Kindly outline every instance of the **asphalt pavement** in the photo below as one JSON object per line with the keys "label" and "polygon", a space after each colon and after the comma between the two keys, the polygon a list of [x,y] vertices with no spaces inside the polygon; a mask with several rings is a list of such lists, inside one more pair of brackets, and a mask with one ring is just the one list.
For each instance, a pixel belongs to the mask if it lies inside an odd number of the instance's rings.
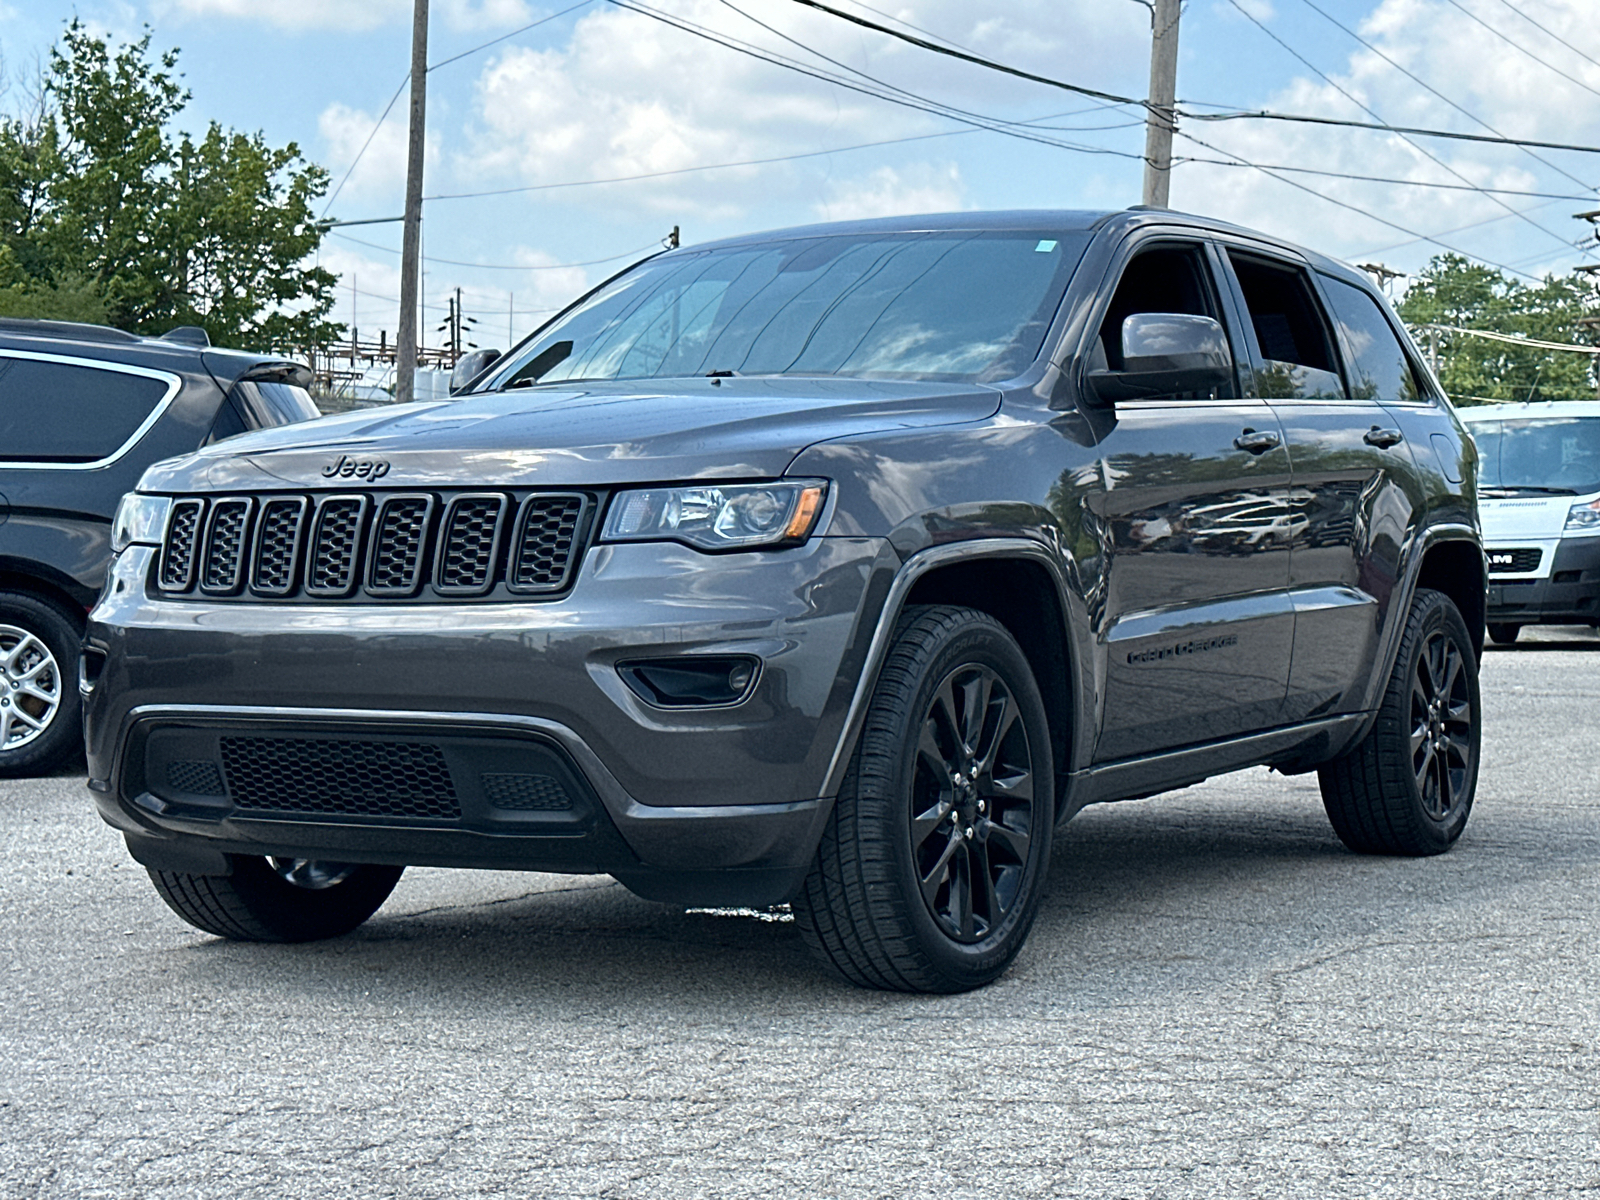
{"label": "asphalt pavement", "polygon": [[412,869],[375,919],[344,940],[296,948],[230,944],[198,934],[172,915],[91,808],[80,773],[0,784],[0,938],[0,1194],[9,1197],[1048,1197],[1546,1197],[1600,1192],[1600,753],[1600,640],[1585,631],[1524,631],[1524,643],[1485,656],[1485,759],[1474,816],[1453,852],[1426,861],[1365,858],[1345,852],[1326,824],[1313,778],[1247,772],[1159,798],[1087,810],[1059,833],[1043,913],[1013,970],[986,991],[945,999],[869,993],[833,982],[812,964],[792,924],[773,914],[687,912],[641,901],[606,879]]}

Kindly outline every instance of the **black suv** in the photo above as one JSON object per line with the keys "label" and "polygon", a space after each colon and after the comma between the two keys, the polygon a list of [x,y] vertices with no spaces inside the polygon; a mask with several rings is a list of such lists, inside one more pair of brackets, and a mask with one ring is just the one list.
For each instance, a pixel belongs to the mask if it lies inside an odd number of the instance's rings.
{"label": "black suv", "polygon": [[407,864],[609,873],[643,896],[688,904],[792,905],[797,926],[824,961],[859,985],[940,992],[987,983],[1016,955],[1037,910],[1055,826],[1089,803],[1147,796],[1252,765],[1318,772],[1334,829],[1356,851],[1416,855],[1445,851],[1464,828],[1478,771],[1485,588],[1469,440],[1381,296],[1350,268],[1248,231],[1162,211],[966,214],[817,226],[674,250],[626,270],[566,310],[475,379],[464,398],[256,434],[151,469],[124,508],[128,542],[90,624],[84,666],[91,789],[169,906],[199,929],[237,939],[304,940],[348,932],[378,908]]}
{"label": "black suv", "polygon": [[318,416],[306,392],[310,372],[291,362],[210,348],[203,330],[184,327],[154,340],[95,325],[0,318],[0,777],[46,771],[82,749],[80,706],[72,680],[87,612],[104,583],[113,548],[112,518],[119,501],[152,463],[232,434]]}

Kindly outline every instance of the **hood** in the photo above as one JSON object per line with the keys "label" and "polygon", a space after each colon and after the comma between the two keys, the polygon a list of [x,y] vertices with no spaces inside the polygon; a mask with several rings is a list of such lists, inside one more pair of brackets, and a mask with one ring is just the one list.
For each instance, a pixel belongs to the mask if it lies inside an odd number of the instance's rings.
{"label": "hood", "polygon": [[595,486],[696,479],[777,477],[808,444],[844,436],[982,420],[999,410],[999,393],[983,387],[835,378],[737,378],[677,380],[595,384],[572,388],[545,387],[473,396],[457,401],[365,410],[227,439],[191,455],[154,465],[139,486],[148,491],[211,491],[356,486],[382,479],[384,487],[525,486]]}
{"label": "hood", "polygon": [[1480,492],[1478,507],[1484,542],[1504,545],[1517,539],[1560,538],[1563,534],[1566,518],[1573,505],[1585,502],[1589,497],[1576,495],[1497,497],[1483,497]]}

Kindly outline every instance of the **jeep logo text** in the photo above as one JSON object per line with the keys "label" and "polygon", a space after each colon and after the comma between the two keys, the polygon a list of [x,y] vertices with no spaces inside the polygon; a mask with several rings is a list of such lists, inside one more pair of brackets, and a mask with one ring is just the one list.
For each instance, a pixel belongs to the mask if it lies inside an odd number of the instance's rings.
{"label": "jeep logo text", "polygon": [[338,460],[324,467],[321,472],[324,477],[333,478],[348,478],[353,477],[371,481],[379,479],[386,475],[390,468],[389,462],[382,460],[356,460],[342,454]]}

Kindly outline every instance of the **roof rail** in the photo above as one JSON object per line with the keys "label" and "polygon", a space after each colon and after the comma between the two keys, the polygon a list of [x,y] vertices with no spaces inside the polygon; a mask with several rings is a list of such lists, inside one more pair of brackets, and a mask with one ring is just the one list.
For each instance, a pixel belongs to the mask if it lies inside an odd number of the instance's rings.
{"label": "roof rail", "polygon": [[87,323],[11,317],[0,317],[0,332],[55,337],[74,340],[125,343],[142,341],[138,336],[112,327]]}

